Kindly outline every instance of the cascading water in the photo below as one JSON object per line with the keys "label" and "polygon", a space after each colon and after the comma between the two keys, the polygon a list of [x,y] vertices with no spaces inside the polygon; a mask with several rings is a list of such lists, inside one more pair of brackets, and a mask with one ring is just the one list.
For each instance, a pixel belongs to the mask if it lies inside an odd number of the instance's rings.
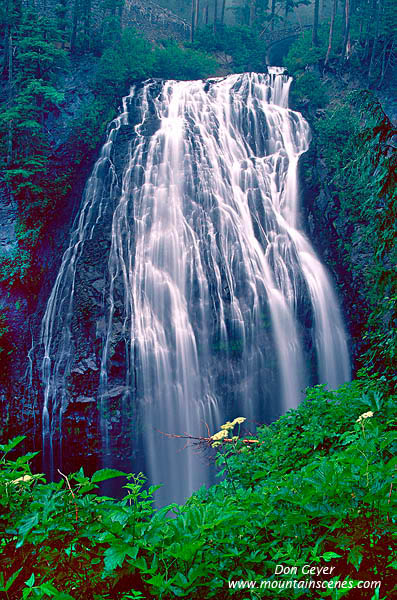
{"label": "cascading water", "polygon": [[321,382],[333,388],[349,379],[349,358],[343,325],[329,278],[298,224],[297,164],[300,155],[307,150],[310,137],[308,125],[300,114],[287,109],[290,80],[280,69],[272,68],[267,75],[246,74],[205,81],[148,81],[124,99],[122,114],[111,124],[107,140],[86,187],[80,211],[42,322],[43,433],[44,459],[52,472],[55,438],[62,458],[63,416],[70,403],[98,401],[104,465],[111,465],[119,440],[131,440],[131,456],[137,448],[143,450],[143,464],[153,483],[165,483],[157,502],[180,501],[208,480],[208,466],[200,456],[159,432],[202,435],[215,431],[225,420],[244,415],[252,422],[270,419],[298,405],[306,384]]}

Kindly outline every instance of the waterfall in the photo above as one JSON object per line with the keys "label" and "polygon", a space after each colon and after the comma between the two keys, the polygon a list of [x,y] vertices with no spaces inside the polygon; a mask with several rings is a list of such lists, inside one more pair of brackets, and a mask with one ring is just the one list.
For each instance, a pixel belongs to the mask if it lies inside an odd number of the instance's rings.
{"label": "waterfall", "polygon": [[180,502],[195,489],[208,481],[210,468],[202,455],[163,433],[209,435],[228,419],[244,415],[250,425],[274,418],[299,404],[306,385],[321,382],[333,389],[349,379],[349,358],[343,323],[329,277],[299,225],[297,166],[299,156],[309,148],[310,129],[301,115],[288,109],[288,92],[291,80],[279,68],[269,68],[269,74],[240,74],[204,81],[149,81],[135,87],[123,101],[123,109],[110,126],[107,140],[86,186],[83,201],[42,321],[43,451],[48,470],[54,471],[54,439],[59,462],[65,454],[61,445],[70,440],[64,430],[63,419],[72,404],[97,403],[104,465],[114,465],[117,448],[122,444],[126,458],[142,454],[142,463],[152,483],[165,483],[157,498],[160,504],[171,500]]}

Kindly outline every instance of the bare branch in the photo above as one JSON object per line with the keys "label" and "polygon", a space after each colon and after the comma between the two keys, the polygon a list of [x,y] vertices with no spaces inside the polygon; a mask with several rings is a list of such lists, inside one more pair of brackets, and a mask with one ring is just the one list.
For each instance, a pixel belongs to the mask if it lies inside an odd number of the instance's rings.
{"label": "bare branch", "polygon": [[75,495],[71,487],[68,477],[64,474],[58,469],[57,470],[58,472],[65,480],[72,496],[75,507],[75,517],[76,523],[78,520],[78,509],[77,505],[75,501]]}
{"label": "bare branch", "polygon": [[[186,433],[182,435],[180,434],[169,433],[158,430],[156,430],[160,433],[165,436],[170,438],[191,440],[196,443],[210,445],[216,441],[220,440],[215,440],[210,436],[206,437],[202,436],[193,436]],[[257,444],[261,444],[263,443],[256,439],[240,439],[240,441],[248,446]],[[229,438],[223,438],[221,441],[224,443],[235,443],[236,440]]]}

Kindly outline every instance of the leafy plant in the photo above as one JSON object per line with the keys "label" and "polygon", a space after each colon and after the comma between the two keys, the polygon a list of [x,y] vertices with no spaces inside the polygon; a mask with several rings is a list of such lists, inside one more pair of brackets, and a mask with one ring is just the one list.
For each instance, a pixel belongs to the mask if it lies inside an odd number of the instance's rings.
{"label": "leafy plant", "polygon": [[100,59],[95,87],[101,96],[108,97],[112,103],[127,91],[133,80],[145,78],[151,74],[154,60],[153,53],[150,44],[133,29],[125,29],[118,44],[106,49]]}
{"label": "leafy plant", "polygon": [[317,151],[327,167],[331,182],[330,190],[336,210],[334,222],[339,236],[339,247],[344,263],[351,266],[353,280],[366,311],[365,320],[367,329],[361,334],[363,339],[361,365],[371,373],[386,375],[388,383],[392,389],[395,378],[393,366],[396,352],[396,315],[393,302],[394,274],[393,266],[396,262],[395,237],[396,207],[396,155],[391,146],[395,130],[383,111],[379,103],[369,91],[349,94],[344,102],[336,101],[314,122],[317,144]]}
{"label": "leafy plant", "polygon": [[156,77],[160,77],[166,79],[188,80],[193,79],[199,79],[207,77],[215,72],[217,64],[214,58],[203,52],[194,49],[181,47],[175,40],[168,40],[163,42],[163,48],[156,48],[154,55],[154,60],[153,73]]}
{"label": "leafy plant", "polygon": [[292,107],[301,110],[307,107],[312,112],[327,105],[328,101],[328,97],[324,85],[317,74],[309,72],[305,72],[296,75],[291,88],[291,103]]}
{"label": "leafy plant", "polygon": [[198,29],[194,46],[196,48],[208,52],[221,54],[221,53],[231,57],[233,70],[236,72],[247,71],[255,71],[264,72],[266,64],[266,47],[256,31],[244,25],[233,26],[219,25],[215,30],[209,26]]}
{"label": "leafy plant", "polygon": [[[396,461],[396,446],[393,417],[395,399],[380,392],[376,378],[358,380],[331,392],[320,386],[308,390],[306,401],[268,427],[258,428],[255,444],[248,444],[240,431],[232,437],[234,427],[242,425],[243,417],[227,423],[212,438],[214,444],[219,443],[218,464],[225,478],[216,486],[199,489],[183,506],[173,505],[155,510],[152,504],[155,488],[146,489],[143,474],[127,475],[126,496],[120,501],[97,495],[98,483],[112,477],[126,477],[120,470],[103,469],[88,478],[83,470],[49,484],[41,474],[33,474],[28,466],[34,452],[15,459],[16,448],[23,440],[22,436],[1,447],[3,454],[0,464],[0,586],[6,587],[9,600],[43,594],[56,598],[122,599],[156,597],[166,600],[177,597],[227,599],[233,591],[228,582],[240,580],[288,580],[296,578],[303,583],[295,592],[305,600],[330,596],[330,590],[321,591],[304,589],[304,575],[275,575],[276,566],[333,565],[333,575],[323,576],[331,582],[350,581],[352,588],[344,590],[346,598],[367,600],[368,590],[355,587],[360,580],[382,580],[381,594],[392,594],[396,556],[391,542],[395,523],[391,508]],[[290,598],[290,587],[278,588],[279,598]],[[263,588],[260,597],[274,598],[274,589]],[[258,598],[258,591],[249,589],[247,598]]]}

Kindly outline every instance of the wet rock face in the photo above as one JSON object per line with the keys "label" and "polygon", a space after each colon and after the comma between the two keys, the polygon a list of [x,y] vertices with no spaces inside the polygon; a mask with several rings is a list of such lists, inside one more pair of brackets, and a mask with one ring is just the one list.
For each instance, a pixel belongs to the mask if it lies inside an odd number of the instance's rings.
{"label": "wet rock face", "polygon": [[[59,75],[58,89],[63,93],[63,99],[58,106],[47,115],[45,126],[51,133],[53,173],[49,172],[49,177],[58,176],[60,171],[70,169],[73,173],[70,192],[51,217],[51,223],[31,258],[32,264],[28,279],[15,283],[11,289],[0,281],[0,312],[6,315],[7,330],[7,340],[0,340],[0,347],[6,346],[0,354],[0,394],[4,395],[4,402],[0,402],[0,418],[4,432],[1,437],[10,437],[26,432],[34,449],[39,449],[41,445],[41,394],[39,373],[40,366],[32,349],[32,340],[38,340],[43,313],[60,265],[63,253],[67,246],[74,217],[79,207],[83,190],[95,159],[96,149],[87,154],[83,163],[76,170],[74,149],[70,145],[71,122],[77,117],[83,103],[90,99],[86,91],[88,81],[95,76],[97,62],[93,57],[74,59],[72,69]],[[0,180],[0,252],[12,258],[17,240],[18,206],[5,185]]]}
{"label": "wet rock face", "polygon": [[17,243],[15,229],[15,225],[17,218],[17,208],[16,203],[9,191],[5,183],[0,181],[0,254],[11,254],[16,247]]}
{"label": "wet rock face", "polygon": [[[306,225],[307,233],[323,260],[327,265],[336,281],[346,324],[349,333],[353,368],[360,353],[362,332],[365,328],[367,319],[367,302],[362,292],[361,271],[369,264],[364,250],[359,244],[356,245],[357,251],[356,255],[351,254],[351,264],[346,264],[346,256],[343,250],[343,243],[347,240],[356,240],[360,239],[359,228],[355,228],[340,216],[338,206],[327,185],[329,176],[324,166],[318,160],[315,155],[314,150],[310,149],[308,153],[302,156],[300,163],[302,190],[303,221]],[[310,179],[306,174],[310,172]]]}

